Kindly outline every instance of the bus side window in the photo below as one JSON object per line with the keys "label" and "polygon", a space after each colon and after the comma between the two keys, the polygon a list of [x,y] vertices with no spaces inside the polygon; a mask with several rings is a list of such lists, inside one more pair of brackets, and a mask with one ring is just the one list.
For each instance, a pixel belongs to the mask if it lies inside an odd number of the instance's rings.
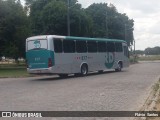
{"label": "bus side window", "polygon": [[114,42],[107,42],[107,52],[115,52],[115,46]]}
{"label": "bus side window", "polygon": [[73,40],[63,40],[63,47],[64,53],[75,53],[75,41]]}
{"label": "bus side window", "polygon": [[57,53],[62,53],[63,49],[62,51],[62,40],[58,39],[55,39],[53,40],[54,44],[54,51]]}
{"label": "bus side window", "polygon": [[118,42],[116,43],[115,44],[115,51],[118,52],[122,52],[123,51],[122,44],[123,43]]}
{"label": "bus side window", "polygon": [[76,41],[76,52],[79,53],[86,53],[87,51],[87,46],[86,41]]}
{"label": "bus side window", "polygon": [[88,52],[92,53],[97,52],[97,42],[95,41],[87,41]]}
{"label": "bus side window", "polygon": [[98,52],[106,52],[106,42],[103,42],[99,41],[98,44]]}

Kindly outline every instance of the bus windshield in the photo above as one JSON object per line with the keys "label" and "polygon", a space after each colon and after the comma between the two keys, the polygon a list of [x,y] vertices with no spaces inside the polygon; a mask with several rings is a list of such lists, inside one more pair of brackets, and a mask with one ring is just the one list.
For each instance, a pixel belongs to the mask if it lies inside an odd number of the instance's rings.
{"label": "bus windshield", "polygon": [[27,50],[31,50],[42,49],[47,49],[48,47],[47,43],[47,39],[36,39],[38,40],[33,40],[27,41]]}

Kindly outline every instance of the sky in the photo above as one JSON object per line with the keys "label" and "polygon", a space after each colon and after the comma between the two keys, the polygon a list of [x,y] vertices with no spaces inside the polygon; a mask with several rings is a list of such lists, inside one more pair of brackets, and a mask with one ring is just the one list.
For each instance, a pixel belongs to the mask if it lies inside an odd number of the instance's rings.
{"label": "sky", "polygon": [[151,47],[160,46],[160,0],[78,0],[79,3],[82,4],[82,7],[85,8],[94,3],[105,3],[112,4],[116,7],[118,12],[122,13],[126,13],[129,18],[134,20],[134,37],[136,44],[136,50],[143,50],[148,47]]}
{"label": "sky", "polygon": [[148,47],[151,47],[160,46],[160,0],[78,0],[79,3],[83,5],[81,6],[85,8],[87,7],[93,3],[104,3],[104,2],[109,4],[110,3],[116,6],[118,12],[122,13],[126,13],[129,18],[134,20],[134,37],[136,44],[136,50],[143,50]]}

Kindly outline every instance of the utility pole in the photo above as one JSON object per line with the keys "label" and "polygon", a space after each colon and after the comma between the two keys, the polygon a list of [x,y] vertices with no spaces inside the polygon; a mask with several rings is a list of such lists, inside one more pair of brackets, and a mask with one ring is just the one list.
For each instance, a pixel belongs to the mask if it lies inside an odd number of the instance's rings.
{"label": "utility pole", "polygon": [[126,42],[126,25],[125,23],[125,28],[124,33],[125,35],[124,36]]}
{"label": "utility pole", "polygon": [[135,46],[135,40],[133,41],[134,43],[134,64],[136,60]]}
{"label": "utility pole", "polygon": [[133,41],[134,43],[134,56],[135,54],[135,40]]}
{"label": "utility pole", "polygon": [[108,20],[107,15],[108,17],[107,10],[106,13],[106,38],[108,38]]}
{"label": "utility pole", "polygon": [[70,36],[70,0],[68,0],[68,4],[67,5],[68,9],[67,14],[67,32],[68,34],[66,35]]}

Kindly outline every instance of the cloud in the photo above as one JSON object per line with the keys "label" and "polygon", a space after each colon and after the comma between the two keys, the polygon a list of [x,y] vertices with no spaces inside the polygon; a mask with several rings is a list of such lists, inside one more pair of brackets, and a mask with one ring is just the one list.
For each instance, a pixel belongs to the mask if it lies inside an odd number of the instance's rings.
{"label": "cloud", "polygon": [[[105,2],[108,2],[115,3],[115,5],[119,6],[125,9],[125,8],[130,9],[133,11],[137,10],[141,12],[147,14],[145,13],[150,14],[151,14],[159,10],[160,10],[160,1],[158,0],[119,0],[121,1],[113,0],[105,0]],[[92,0],[95,1],[97,0]]]}

